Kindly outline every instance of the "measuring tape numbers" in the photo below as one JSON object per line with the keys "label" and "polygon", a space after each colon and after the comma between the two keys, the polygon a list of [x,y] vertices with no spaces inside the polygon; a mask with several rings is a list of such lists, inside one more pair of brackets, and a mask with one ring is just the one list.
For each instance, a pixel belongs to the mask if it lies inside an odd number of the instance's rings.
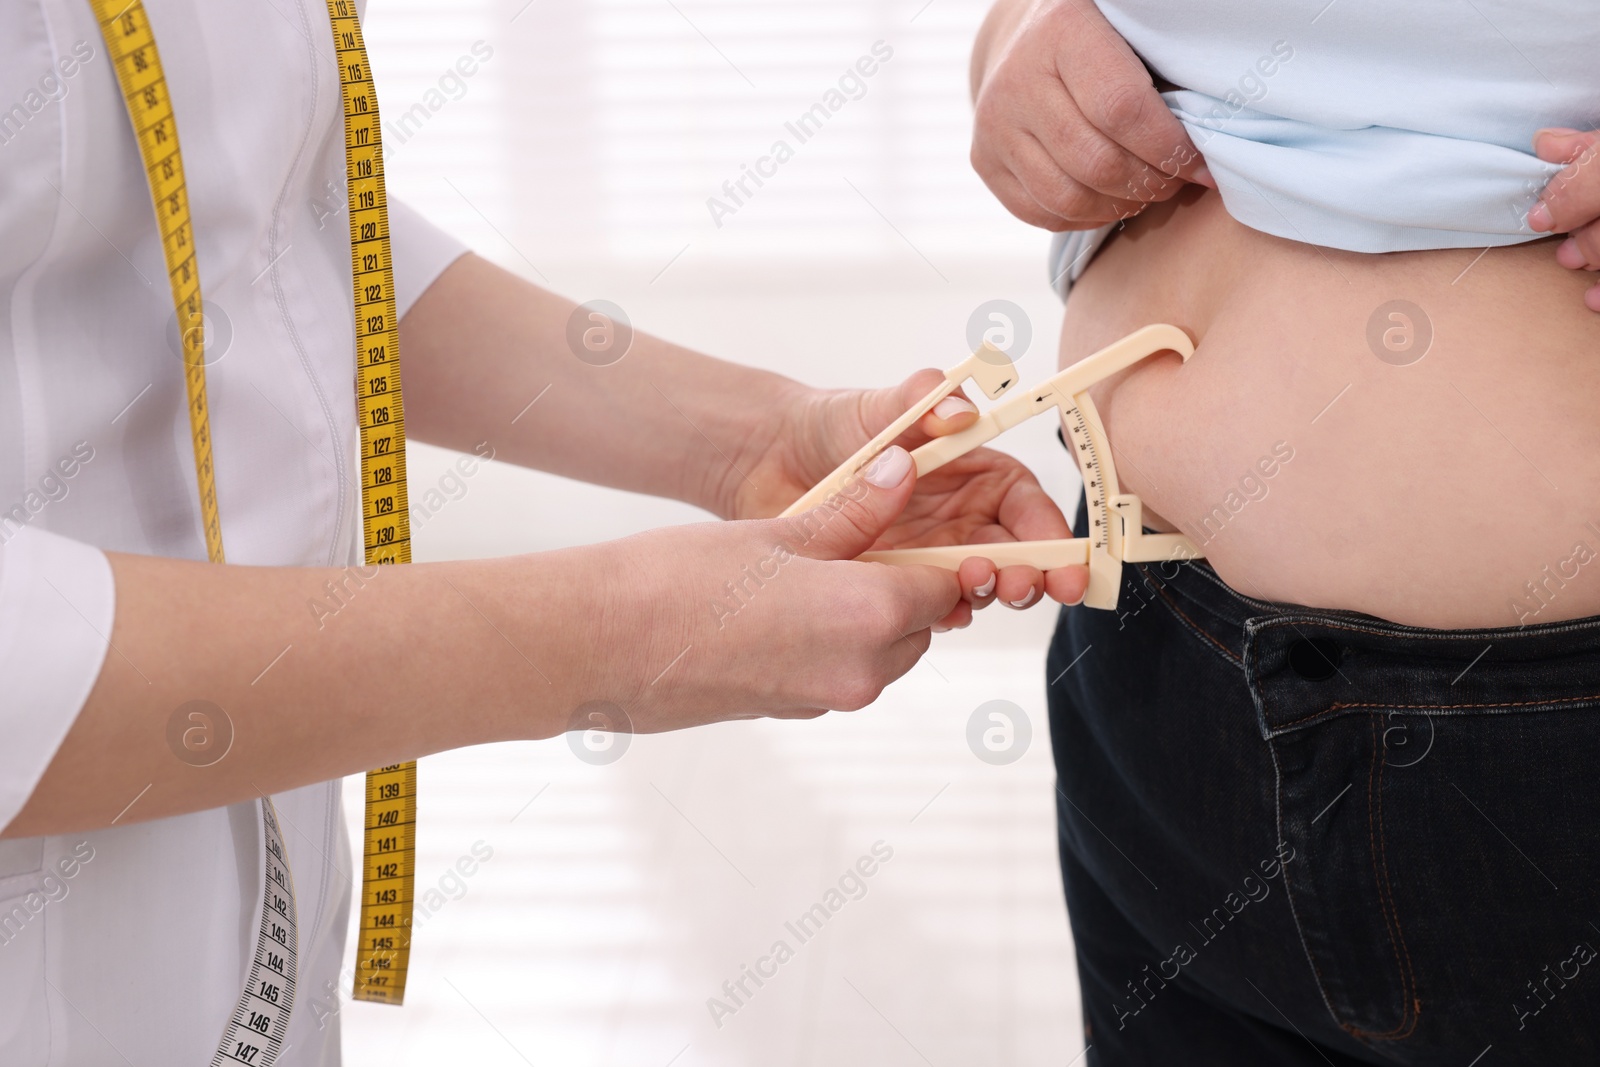
{"label": "measuring tape numbers", "polygon": [[262,913],[257,939],[257,951],[249,969],[246,985],[211,1062],[212,1067],[223,1067],[231,1063],[269,1067],[282,1050],[294,1001],[297,971],[297,928],[293,883],[275,810],[268,801],[264,801],[265,879]]}
{"label": "measuring tape numbers", "polygon": [[[399,340],[378,106],[353,0],[326,0],[334,35],[343,103],[356,335],[356,399],[359,417],[365,562],[369,565],[408,563],[411,557]],[[366,781],[362,892],[353,996],[359,1000],[398,1004],[403,1002],[409,962],[415,873],[416,767],[415,761],[369,771]]]}
{"label": "measuring tape numbers", "polygon": [[210,562],[224,562],[212,456],[205,382],[203,308],[188,197],[175,118],[155,41],[140,0],[89,0],[111,56],[144,164],[161,238],[182,349],[189,414],[205,539]]}
{"label": "measuring tape numbers", "polygon": [[[378,108],[360,28],[352,0],[326,0],[336,47],[343,105],[356,333],[356,398],[360,430],[364,553],[368,565],[411,561],[398,329]],[[161,239],[181,345],[202,523],[209,561],[225,562],[206,396],[203,300],[176,120],[154,36],[141,0],[89,0],[112,60],[144,166]],[[367,775],[360,935],[353,997],[398,1005],[403,1001],[409,958],[415,859],[416,767],[413,762],[373,770]],[[245,986],[212,1063],[270,1067],[280,1052],[294,998],[298,942],[293,884],[276,812],[269,798],[262,798],[265,879],[261,923]]]}

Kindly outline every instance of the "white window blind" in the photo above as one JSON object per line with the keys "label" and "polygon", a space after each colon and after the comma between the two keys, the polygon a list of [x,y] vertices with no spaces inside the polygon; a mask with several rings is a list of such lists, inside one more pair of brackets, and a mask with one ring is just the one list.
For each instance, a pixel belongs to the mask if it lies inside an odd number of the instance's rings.
{"label": "white window blind", "polygon": [[[1042,256],[1042,237],[1008,217],[970,170],[967,56],[987,0],[372,0],[367,32],[383,106],[392,189],[488,254],[520,270],[580,260],[663,268],[680,255],[701,269],[779,262],[857,269],[887,263],[934,278],[973,260]],[[460,56],[477,62],[470,78],[450,73]],[[480,39],[493,55],[480,61],[471,50]],[[761,185],[746,174],[765,169]]]}

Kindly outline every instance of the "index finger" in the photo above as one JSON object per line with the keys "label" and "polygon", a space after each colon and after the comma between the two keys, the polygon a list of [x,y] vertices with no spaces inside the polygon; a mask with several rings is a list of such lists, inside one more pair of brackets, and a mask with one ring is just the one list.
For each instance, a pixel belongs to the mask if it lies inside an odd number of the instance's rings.
{"label": "index finger", "polygon": [[[1017,534],[1019,540],[1057,540],[1074,536],[1070,523],[1062,511],[1036,480],[1026,479],[1014,484],[1002,500],[998,515],[1003,526]],[[1088,585],[1089,575],[1087,566],[1073,565],[1048,571],[1043,574],[1043,592],[1058,603],[1075,604],[1082,600]]]}
{"label": "index finger", "polygon": [[911,432],[922,435],[924,440],[956,433],[969,428],[978,420],[979,415],[977,407],[966,394],[965,386],[959,386],[951,395],[943,399],[914,425]]}
{"label": "index finger", "polygon": [[[999,527],[987,527],[980,535],[982,541],[1034,541],[1067,539],[1073,535],[1069,520],[1036,480],[1028,478],[1019,480],[1010,487],[1001,501],[997,516]],[[1035,577],[1039,572],[1033,568],[1010,567],[1000,570],[1001,583],[1011,589],[1020,588],[1038,589],[1058,603],[1075,605],[1083,598],[1088,582],[1089,572],[1086,566],[1075,564],[1044,572],[1037,585]],[[973,555],[982,557],[981,544],[973,543]],[[1012,603],[1013,607],[1028,605]]]}

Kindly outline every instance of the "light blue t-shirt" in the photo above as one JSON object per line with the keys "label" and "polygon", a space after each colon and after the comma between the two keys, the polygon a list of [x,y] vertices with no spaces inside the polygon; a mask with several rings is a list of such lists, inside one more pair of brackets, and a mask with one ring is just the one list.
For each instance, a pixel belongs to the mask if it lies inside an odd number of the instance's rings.
{"label": "light blue t-shirt", "polygon": [[[1541,126],[1600,127],[1600,0],[1097,0],[1099,8],[1159,78],[1182,88],[1162,95],[1202,153],[1232,217],[1255,229],[1296,241],[1360,252],[1509,245],[1544,236],[1527,228],[1526,214],[1559,166],[1533,156],[1531,138]],[[1089,231],[1058,238],[1054,270],[1065,281],[1080,272],[1106,231]]]}

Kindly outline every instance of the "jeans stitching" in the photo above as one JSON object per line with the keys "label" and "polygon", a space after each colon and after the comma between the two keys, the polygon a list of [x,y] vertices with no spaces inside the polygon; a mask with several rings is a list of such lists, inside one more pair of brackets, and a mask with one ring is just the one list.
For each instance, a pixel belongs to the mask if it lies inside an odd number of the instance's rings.
{"label": "jeans stitching", "polygon": [[[1443,711],[1476,708],[1510,708],[1593,702],[1600,701],[1600,694],[1527,701],[1485,701],[1450,704],[1402,704],[1391,702],[1336,702],[1321,710],[1274,725],[1268,707],[1267,686],[1260,683],[1261,675],[1259,664],[1261,652],[1260,641],[1248,640],[1250,656],[1246,677],[1258,680],[1251,686],[1259,700],[1263,728],[1271,733],[1280,733],[1299,726],[1307,726],[1350,710],[1370,708]],[[1267,620],[1256,632],[1276,624],[1278,620]],[[1334,627],[1354,630],[1358,627]]]}
{"label": "jeans stitching", "polygon": [[1255,609],[1283,610],[1284,606],[1281,602],[1274,602],[1246,596],[1222,580],[1210,564],[1204,566],[1194,566],[1194,572],[1239,603]]}
{"label": "jeans stitching", "polygon": [[1383,637],[1432,640],[1476,641],[1491,639],[1500,641],[1551,636],[1600,628],[1600,616],[1560,623],[1543,624],[1552,628],[1520,627],[1466,629],[1430,629],[1391,624],[1373,626],[1332,620],[1314,610],[1308,611],[1287,612],[1277,617],[1269,617],[1257,624],[1259,628],[1294,626],[1297,621],[1331,629],[1344,630]]}
{"label": "jeans stitching", "polygon": [[[1385,1032],[1368,1031],[1350,1024],[1344,1024],[1351,1033],[1367,1038],[1392,1040],[1408,1036],[1416,1022],[1411,1012],[1411,977],[1409,953],[1404,944],[1398,913],[1388,890],[1387,863],[1383,840],[1381,801],[1382,748],[1379,741],[1377,717],[1372,717],[1372,762],[1369,772],[1368,808],[1369,848],[1375,887],[1378,893],[1380,908],[1401,980],[1401,1019],[1394,1028]],[[1379,870],[1379,855],[1383,854],[1383,874]],[[1403,950],[1406,954],[1403,962],[1401,957]]]}
{"label": "jeans stitching", "polygon": [[[1319,992],[1334,1021],[1343,1030],[1358,1038],[1396,1040],[1409,1036],[1418,1018],[1413,1012],[1413,982],[1408,949],[1404,943],[1397,912],[1391,926],[1390,909],[1392,903],[1387,892],[1387,878],[1379,876],[1377,863],[1378,849],[1373,830],[1374,809],[1373,780],[1379,769],[1381,748],[1376,733],[1378,719],[1374,716],[1373,766],[1369,770],[1369,847],[1371,851],[1375,883],[1388,937],[1399,968],[1402,985],[1402,1018],[1395,1028],[1385,1033],[1370,1032],[1342,1019],[1329,994],[1315,954],[1306,940],[1299,910],[1295,905],[1288,867],[1284,866],[1284,887],[1292,918],[1301,942],[1303,951],[1315,977]],[[1277,816],[1279,841],[1283,840],[1282,773],[1275,745],[1269,742],[1277,783]],[[1255,648],[1252,652],[1251,671],[1255,669]],[[1377,808],[1377,817],[1381,828],[1381,808]],[[1387,871],[1386,853],[1383,868]],[[1402,950],[1406,958],[1400,961]]]}
{"label": "jeans stitching", "polygon": [[[1311,606],[1253,598],[1229,586],[1204,559],[1188,561],[1188,570],[1240,605],[1250,609],[1263,621],[1241,620],[1243,625],[1272,626],[1294,625],[1295,621],[1388,637],[1416,637],[1434,641],[1456,639],[1507,641],[1524,638],[1562,635],[1600,630],[1600,615],[1531,625],[1456,629],[1420,627],[1375,618],[1376,625],[1364,625],[1355,620],[1366,616],[1362,613],[1345,609],[1319,609]],[[1184,590],[1182,594],[1198,603],[1204,603],[1197,594]]]}
{"label": "jeans stitching", "polygon": [[[1316,958],[1309,945],[1292,889],[1289,863],[1284,863],[1282,867],[1284,889],[1291,917],[1305,957],[1312,970],[1318,992],[1333,1021],[1348,1032],[1349,1027],[1341,1021],[1326,988],[1326,984]],[[1277,836],[1280,843],[1285,840],[1283,830],[1283,786],[1282,771],[1275,744],[1269,740],[1268,749],[1273,761],[1276,783],[1276,800]]]}
{"label": "jeans stitching", "polygon": [[[1326,982],[1315,954],[1307,941],[1300,910],[1296,905],[1289,863],[1283,866],[1283,884],[1291,917],[1305,957],[1313,973],[1318,992],[1333,1021],[1344,1031],[1359,1039],[1397,1040],[1409,1036],[1414,1029],[1419,1015],[1413,1009],[1416,1004],[1408,949],[1404,944],[1403,935],[1397,936],[1398,914],[1394,914],[1394,926],[1390,926],[1390,902],[1385,894],[1386,879],[1378,877],[1377,854],[1373,851],[1374,873],[1387,932],[1401,972],[1402,990],[1402,1020],[1394,1029],[1385,1033],[1373,1033],[1343,1019],[1328,992]],[[1278,840],[1283,841],[1283,786],[1281,765],[1274,744],[1269,744],[1276,780]],[[1369,841],[1372,835],[1373,802],[1372,789],[1373,774],[1379,773],[1380,745],[1374,739],[1374,766],[1369,772]],[[1383,869],[1387,870],[1386,852]],[[1400,953],[1406,953],[1403,963]]]}
{"label": "jeans stitching", "polygon": [[1164,583],[1151,581],[1145,565],[1137,565],[1147,587],[1151,588],[1161,599],[1164,604],[1191,630],[1210,644],[1235,667],[1243,667],[1243,662],[1241,658],[1233,654],[1229,648],[1186,614],[1165,591]]}
{"label": "jeans stitching", "polygon": [[1379,840],[1383,879],[1383,891],[1388,899],[1390,909],[1393,914],[1400,951],[1404,955],[1403,994],[1404,998],[1403,1019],[1409,1014],[1409,1021],[1400,1033],[1393,1035],[1396,1040],[1409,1036],[1414,1030],[1421,1011],[1420,998],[1417,994],[1417,985],[1415,972],[1404,937],[1403,929],[1393,891],[1387,860],[1386,839],[1382,817],[1382,784],[1383,770],[1387,763],[1382,757],[1382,745],[1378,734],[1379,718],[1374,716],[1374,744],[1379,764],[1378,772]]}
{"label": "jeans stitching", "polygon": [[[1600,693],[1578,696],[1525,701],[1485,701],[1470,703],[1444,704],[1403,704],[1391,702],[1337,702],[1324,709],[1273,727],[1274,731],[1281,731],[1304,725],[1354,709],[1427,710],[1436,711],[1459,710],[1475,708],[1514,708],[1592,702],[1600,702]],[[1262,698],[1265,707],[1265,694]]]}

